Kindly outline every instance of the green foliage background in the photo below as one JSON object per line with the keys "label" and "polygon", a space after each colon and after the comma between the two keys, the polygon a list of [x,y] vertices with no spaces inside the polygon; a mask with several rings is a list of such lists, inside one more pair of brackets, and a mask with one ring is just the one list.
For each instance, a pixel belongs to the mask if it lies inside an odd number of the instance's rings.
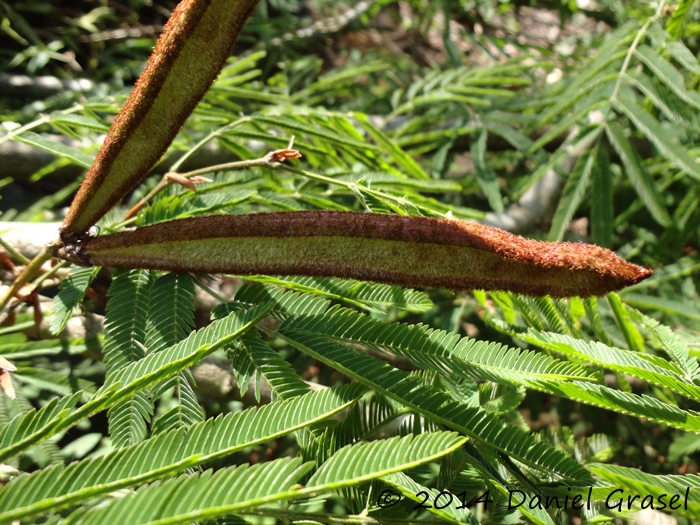
{"label": "green foliage background", "polygon": [[[244,522],[361,520],[365,522],[578,523],[634,520],[634,515],[607,510],[601,501],[581,512],[506,507],[509,489],[540,497],[592,492],[599,501],[617,487],[634,494],[682,493],[691,485],[688,508],[674,512],[680,522],[700,521],[697,461],[700,439],[698,248],[700,178],[699,7],[692,2],[600,2],[580,8],[573,2],[544,3],[534,10],[523,2],[383,0],[357,4],[268,0],[260,3],[228,65],[171,147],[175,172],[209,148],[245,160],[287,145],[292,134],[303,158],[280,170],[221,170],[194,192],[172,184],[138,215],[135,225],[204,214],[313,209],[351,210],[497,221],[540,181],[563,178],[563,190],[525,233],[538,239],[592,241],[655,270],[655,277],[620,293],[597,299],[534,299],[506,293],[423,291],[333,279],[258,276],[236,281],[233,298],[217,278],[137,270],[112,271],[106,306],[87,292],[98,270],[75,268],[52,295],[51,336],[37,340],[22,331],[33,324],[31,311],[17,314],[14,326],[0,327],[0,354],[15,364],[16,401],[0,394],[0,461],[25,472],[0,487],[0,522],[135,523]],[[3,99],[1,142],[18,141],[55,154],[58,160],[26,179],[3,178],[1,186],[38,192],[22,206],[4,203],[3,221],[38,221],[54,216],[81,182],[57,178],[68,165],[86,168],[154,44],[146,28],[162,23],[175,2],[84,3],[81,10],[62,2],[0,2],[3,36],[0,67],[8,73],[88,77],[95,82],[86,92],[64,91],[43,100]],[[253,398],[220,399],[197,390],[190,367],[211,355],[228,358],[241,394],[252,384]],[[86,312],[105,314],[105,333],[89,339],[64,336],[67,321]],[[103,233],[124,228],[123,214],[160,180],[154,174],[99,224]],[[538,11],[555,15],[562,36],[554,42],[523,36]],[[414,510],[420,492],[450,492],[470,504]],[[194,315],[201,295],[215,298],[210,322]],[[402,494],[403,504],[382,509],[376,501],[388,488]],[[140,27],[142,35],[113,38],[119,27]],[[261,391],[269,387],[273,402],[259,406]],[[84,147],[56,140],[56,134],[83,141]],[[487,490],[492,503],[476,501]]]}

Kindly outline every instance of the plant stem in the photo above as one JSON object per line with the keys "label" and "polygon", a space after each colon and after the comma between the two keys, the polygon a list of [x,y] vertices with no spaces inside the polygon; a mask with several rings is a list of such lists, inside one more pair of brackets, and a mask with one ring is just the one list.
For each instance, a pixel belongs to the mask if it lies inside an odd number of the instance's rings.
{"label": "plant stem", "polygon": [[364,525],[376,525],[387,524],[404,525],[409,524],[432,525],[444,525],[446,522],[442,520],[419,520],[404,518],[388,518],[383,516],[380,521],[369,516],[340,516],[332,514],[320,513],[296,512],[285,509],[259,508],[257,509],[246,509],[237,511],[238,514],[260,516],[274,517],[280,519],[287,518],[293,521],[310,521],[331,524]]}
{"label": "plant stem", "polygon": [[633,54],[638,46],[640,41],[645,34],[650,25],[654,22],[661,16],[662,16],[666,0],[661,0],[658,5],[656,12],[652,17],[648,18],[644,25],[639,30],[628,51],[620,71],[612,94],[610,100],[616,100],[624,76],[629,66]]}
{"label": "plant stem", "polygon": [[242,124],[251,120],[251,117],[243,117],[220,128],[210,133],[191,148],[176,161],[169,171],[177,173],[180,167],[187,159],[208,142],[212,139]]}
{"label": "plant stem", "polygon": [[[51,115],[42,115],[40,118],[8,133],[0,138],[0,145],[13,139],[17,136],[26,131],[28,131],[39,126],[51,122]],[[71,114],[84,109],[82,105],[77,105],[61,112],[61,114]]]}
{"label": "plant stem", "polygon": [[40,285],[45,281],[57,273],[61,269],[68,265],[68,261],[61,261],[54,266],[47,272],[39,276],[33,284],[38,287]]}
{"label": "plant stem", "polygon": [[45,246],[40,253],[28,264],[20,275],[13,282],[5,293],[0,299],[0,310],[5,308],[7,304],[23,286],[35,277],[39,272],[44,263],[52,258],[52,253]]}
{"label": "plant stem", "polygon": [[12,256],[23,265],[28,265],[30,262],[30,260],[22,254],[16,250],[1,238],[0,239],[0,245]]}
{"label": "plant stem", "polygon": [[[275,169],[281,164],[274,160],[269,153],[263,157],[256,159],[239,161],[210,166],[184,173],[177,174],[187,178],[198,176],[221,171],[244,169],[257,166]],[[156,186],[124,215],[124,220],[130,219],[136,216],[145,205],[151,199],[164,188],[173,182],[167,178],[167,173]]]}
{"label": "plant stem", "polygon": [[622,332],[630,350],[642,353],[645,353],[644,342],[638,330],[630,320],[628,313],[618,294],[614,293],[608,293],[607,298],[619,327]]}
{"label": "plant stem", "polygon": [[[281,166],[289,172],[301,175],[307,178],[327,183],[333,185],[344,187],[354,192],[358,191],[375,197],[382,200],[392,201],[400,206],[410,205],[415,206],[404,198],[356,184],[357,183],[343,181],[290,166],[285,164]],[[443,217],[448,217],[448,214],[438,214]]]}

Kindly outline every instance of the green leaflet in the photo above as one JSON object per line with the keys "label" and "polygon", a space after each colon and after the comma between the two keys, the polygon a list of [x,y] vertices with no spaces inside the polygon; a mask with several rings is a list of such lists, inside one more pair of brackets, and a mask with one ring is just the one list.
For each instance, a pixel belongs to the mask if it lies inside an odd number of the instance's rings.
{"label": "green leaflet", "polygon": [[290,400],[230,414],[198,423],[186,431],[181,428],[155,436],[149,440],[114,451],[105,456],[86,459],[66,467],[56,467],[20,477],[0,489],[0,520],[7,521],[53,512],[69,505],[74,505],[91,498],[127,487],[134,487],[157,478],[166,476],[225,456],[254,445],[271,440],[331,416],[351,404],[363,392],[356,384],[313,393]]}
{"label": "green leaflet", "polygon": [[659,55],[650,46],[641,45],[636,48],[635,53],[652,72],[656,78],[660,80],[665,84],[682,100],[687,104],[700,109],[700,94],[693,91],[686,90],[684,80],[682,74]]}
{"label": "green leaflet", "polygon": [[272,126],[277,127],[298,133],[302,133],[310,136],[324,139],[324,141],[332,142],[341,147],[362,150],[380,150],[377,146],[344,137],[341,135],[333,133],[326,129],[320,130],[291,118],[286,117],[282,117],[258,115],[254,119],[256,122],[260,122]]}
{"label": "green leaflet", "polygon": [[644,167],[636,151],[631,145],[620,125],[616,123],[611,123],[606,128],[608,138],[620,156],[630,181],[644,204],[656,221],[663,226],[669,226],[670,218],[654,181]]}
{"label": "green leaflet", "polygon": [[389,66],[386,62],[380,61],[375,61],[360,65],[351,67],[337,73],[324,75],[304,89],[293,94],[291,100],[297,103],[302,102],[310,106],[309,98],[313,97],[317,97],[321,100],[327,98],[319,94],[332,88],[336,88],[341,85],[354,82],[357,76],[386,70]]}
{"label": "green leaflet", "polygon": [[324,335],[339,341],[366,346],[380,352],[391,351],[419,367],[434,370],[449,376],[456,375],[482,381],[494,381],[508,386],[551,380],[565,381],[574,379],[587,380],[594,379],[590,373],[571,363],[556,360],[544,355],[507,347],[498,343],[478,341],[440,330],[432,330],[423,325],[409,325],[402,323],[386,324],[349,309],[333,307],[322,315],[310,315],[290,317],[284,323],[283,330],[300,330]]}
{"label": "green leaflet", "polygon": [[[533,141],[522,133],[513,127],[504,123],[485,120],[483,124],[486,130],[500,136],[507,141],[518,150],[528,152],[533,145]],[[488,118],[489,114],[485,117]]]}
{"label": "green leaflet", "polygon": [[316,487],[322,488],[324,486],[338,488],[416,467],[423,463],[437,459],[460,448],[468,439],[454,432],[444,432],[438,431],[430,434],[408,435],[343,447],[318,469],[308,481],[306,490],[310,491]]}
{"label": "green leaflet", "polygon": [[[669,362],[662,358],[649,354],[614,348],[599,342],[590,342],[564,335],[536,331],[532,329],[525,331],[513,326],[508,326],[497,320],[491,320],[492,325],[503,331],[539,347],[569,356],[582,363],[587,363],[637,377],[660,386],[665,387],[679,394],[695,400],[700,400],[700,388],[688,380],[688,376],[691,371],[687,369],[692,362],[687,355],[687,347],[685,359],[689,361],[683,367]],[[668,344],[672,344],[676,354],[683,358],[681,344],[666,333],[664,337]]]}
{"label": "green leaflet", "polygon": [[651,79],[643,74],[631,74],[629,71],[624,77],[629,83],[637,88],[650,99],[653,104],[671,121],[686,128],[697,129],[697,124],[692,121],[692,116],[687,113],[687,104],[680,99],[665,85],[655,79]]}
{"label": "green leaflet", "polygon": [[169,273],[156,279],[149,291],[145,344],[149,353],[161,351],[177,343],[190,333],[194,326],[195,290],[194,281],[190,275]]}
{"label": "green leaflet", "polygon": [[79,510],[75,512],[65,521],[66,525],[98,525],[106,523],[129,523],[133,525],[159,525],[185,523],[213,518],[270,502],[287,500],[299,493],[293,488],[311,468],[311,464],[302,465],[299,459],[285,458],[251,466],[245,465],[221,469],[214,473],[211,469],[192,476],[182,476],[153,484],[137,492],[112,501],[107,506],[94,508],[86,512]]}
{"label": "green leaflet", "polygon": [[480,409],[456,403],[446,394],[437,390],[430,390],[414,377],[374,358],[344,345],[332,342],[328,338],[304,331],[291,329],[281,329],[280,334],[292,345],[335,368],[354,379],[416,411],[427,419],[456,430],[483,443],[488,439],[488,445],[538,470],[555,471],[565,479],[585,480],[589,478],[588,472],[579,464],[515,427],[505,427],[497,420]]}
{"label": "green leaflet", "polygon": [[[668,505],[672,496],[676,494],[680,495],[680,503],[677,499],[673,505],[679,507],[676,511],[685,516],[695,520],[700,519],[700,499],[698,495],[700,484],[700,478],[696,475],[669,475],[665,476],[648,474],[636,469],[614,465],[594,464],[589,468],[598,476],[609,483],[616,489],[622,489],[624,493],[613,499],[612,503],[617,503],[621,496],[623,500],[623,508],[626,509],[627,502],[626,495],[632,494],[639,495],[652,495],[657,498],[663,494],[667,495],[665,503]],[[689,488],[687,511],[684,505],[684,496]],[[642,501],[640,496],[637,502]],[[636,511],[640,507],[635,506]]]}
{"label": "green leaflet", "polygon": [[494,172],[488,166],[486,158],[486,143],[488,135],[486,128],[482,128],[477,139],[471,143],[471,151],[475,169],[477,182],[486,196],[493,211],[497,213],[502,213],[504,208],[498,181]]}
{"label": "green leaflet", "polygon": [[234,302],[217,305],[212,312],[213,318],[217,319],[241,308],[241,303],[248,305],[253,305],[265,302],[270,302],[274,305],[272,313],[277,317],[291,314],[298,315],[311,315],[315,313],[320,314],[327,310],[330,305],[330,300],[317,297],[313,295],[291,291],[286,292],[279,288],[256,283],[252,283],[241,288],[236,294]]}
{"label": "green leaflet", "polygon": [[181,342],[166,350],[156,353],[150,354],[142,359],[117,370],[106,379],[101,391],[106,391],[113,385],[119,383],[126,386],[135,391],[158,380],[169,376],[181,369],[190,366],[216,350],[223,347],[237,338],[267,314],[272,305],[268,303],[264,303],[245,311],[234,312],[224,318],[214,322],[205,328],[191,334]]}
{"label": "green leaflet", "polygon": [[63,330],[67,322],[71,317],[75,308],[81,303],[92,281],[96,276],[99,270],[99,266],[92,268],[76,268],[72,270],[71,275],[62,281],[59,288],[59,292],[56,296],[53,303],[53,317],[51,323],[50,330],[52,334],[57,335]]}
{"label": "green leaflet", "polygon": [[574,167],[573,171],[568,178],[554,216],[548,237],[550,241],[561,241],[567,229],[576,210],[582,201],[586,190],[589,184],[590,177],[596,158],[596,149],[592,152],[585,152],[579,159]]}
{"label": "green leaflet", "polygon": [[434,305],[426,293],[401,287],[347,280],[312,277],[289,277],[247,276],[247,280],[281,286],[297,291],[310,293],[319,296],[342,300],[371,312],[383,313],[388,309],[395,308],[417,313],[429,310]]}
{"label": "green leaflet", "polygon": [[0,430],[0,457],[5,458],[10,457],[14,454],[14,450],[10,453],[6,452],[14,445],[28,439],[39,439],[51,431],[51,427],[58,420],[68,414],[81,398],[82,393],[78,392],[61,398],[54,398],[39,410],[33,410],[16,416]]}
{"label": "green leaflet", "polygon": [[[613,104],[615,109],[627,115],[641,132],[665,155],[693,178],[700,179],[700,167],[689,154],[686,149],[671,140],[656,120],[631,100],[622,97],[615,100]],[[613,123],[607,129],[621,128],[618,123]],[[620,135],[619,131],[615,131],[616,136]],[[618,151],[622,157],[623,152]],[[611,142],[615,143],[611,138]]]}
{"label": "green leaflet", "polygon": [[153,282],[153,277],[151,272],[143,270],[117,270],[113,275],[113,279],[108,292],[109,300],[106,307],[105,328],[106,333],[104,359],[106,367],[110,373],[144,357],[145,353],[146,325],[148,314],[149,293]]}
{"label": "green leaflet", "polygon": [[[82,128],[93,129],[102,132],[106,131],[110,128],[105,123],[95,118],[83,115],[79,115],[71,113],[65,113],[58,111],[60,112],[54,112],[50,117],[50,121],[69,125]],[[90,162],[86,167],[89,167]]]}
{"label": "green leaflet", "polygon": [[[153,354],[119,369],[109,376],[103,385],[87,403],[72,412],[60,404],[58,410],[54,404],[47,405],[34,416],[27,416],[23,423],[18,419],[16,424],[4,430],[0,437],[0,461],[5,460],[58,433],[69,428],[97,412],[121,402],[153,384],[176,374],[218,349],[228,345],[265,316],[272,307],[272,303],[263,303],[249,309],[241,309],[197,332],[192,333],[188,338],[167,350]],[[72,406],[81,398],[82,391],[64,398],[60,402]]]}
{"label": "green leaflet", "polygon": [[15,137],[15,140],[38,148],[63,158],[68,159],[74,163],[85,168],[89,168],[93,162],[93,157],[64,144],[44,137],[36,133],[30,131],[26,131]]}
{"label": "green leaflet", "polygon": [[666,353],[681,367],[685,380],[689,382],[693,382],[698,377],[700,369],[696,358],[690,354],[688,346],[682,342],[678,336],[668,327],[661,324],[657,321],[634,310],[630,310],[631,316],[636,320],[641,322],[657,339],[661,344]]}
{"label": "green leaflet", "polygon": [[[147,351],[145,345],[149,294],[153,281],[151,272],[140,270],[117,270],[114,274],[113,281],[107,294],[111,296],[108,302],[105,323],[106,336],[104,354],[104,360],[109,376],[116,370],[142,359]],[[141,442],[147,437],[147,425],[151,420],[153,413],[153,403],[149,392],[136,392],[134,396],[124,399],[110,408],[108,413],[109,423],[109,435],[116,447],[121,447]]]}
{"label": "green leaflet", "polygon": [[700,321],[700,309],[686,302],[677,301],[673,300],[635,293],[624,294],[625,302],[638,308],[647,308],[657,310],[669,314],[677,315],[695,320]]}
{"label": "green leaflet", "polygon": [[671,37],[675,39],[681,38],[689,14],[695,1],[693,0],[680,0],[676,6],[676,8],[671,14],[666,23],[666,29]]}
{"label": "green leaflet", "polygon": [[78,511],[68,518],[67,523],[89,525],[124,521],[135,525],[140,524],[160,525],[191,522],[238,512],[265,504],[348,487],[436,460],[462,446],[467,439],[449,431],[415,436],[410,435],[348,446],[340,450],[318,469],[304,487],[297,485],[313,467],[312,462],[302,465],[300,459],[284,458],[252,466],[245,465],[220,469],[215,474],[210,470],[198,475],[180,477],[152,485],[126,497],[114,500],[110,504],[86,512]]}
{"label": "green leaflet", "polygon": [[591,213],[590,219],[591,223],[591,237],[594,243],[598,245],[610,248],[612,245],[612,241],[614,221],[612,176],[608,154],[606,148],[598,148],[596,161],[593,169]]}
{"label": "green leaflet", "polygon": [[242,394],[247,388],[250,381],[254,375],[256,398],[260,402],[260,381],[263,377],[270,386],[276,398],[283,399],[290,399],[305,394],[310,391],[310,387],[299,376],[289,363],[267,345],[257,332],[250,331],[234,344],[229,352],[233,369],[237,373],[239,388]]}
{"label": "green leaflet", "polygon": [[429,180],[430,176],[419,166],[417,162],[408,155],[379,129],[370,122],[366,115],[362,113],[356,112],[354,116],[360,124],[375,141],[383,147],[388,150],[394,161],[410,176],[418,179]]}
{"label": "green leaflet", "polygon": [[108,410],[109,433],[110,438],[115,447],[119,448],[139,443],[145,440],[148,435],[147,425],[150,424],[154,411],[152,397],[148,391],[137,391],[134,395],[124,399],[113,406]]}

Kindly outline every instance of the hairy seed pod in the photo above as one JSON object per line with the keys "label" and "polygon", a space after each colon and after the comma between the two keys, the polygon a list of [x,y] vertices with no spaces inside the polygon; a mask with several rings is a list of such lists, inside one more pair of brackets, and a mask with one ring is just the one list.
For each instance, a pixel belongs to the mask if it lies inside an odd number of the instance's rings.
{"label": "hairy seed pod", "polygon": [[144,71],[127,101],[115,119],[101,148],[74,200],[61,229],[62,240],[71,242],[81,236],[146,176],[168,147],[197,104],[207,91],[230,55],[240,32],[258,0],[183,0],[178,4],[157,43]]}
{"label": "hairy seed pod", "polygon": [[467,290],[477,289],[510,291],[535,296],[549,295],[559,297],[603,295],[637,283],[651,276],[651,271],[625,261],[607,249],[583,243],[557,243],[529,240],[489,226],[463,221],[350,212],[306,211],[235,215],[221,215],[176,220],[83,241],[78,245],[65,245],[57,254],[79,264],[203,273],[270,274],[350,278],[410,286]]}

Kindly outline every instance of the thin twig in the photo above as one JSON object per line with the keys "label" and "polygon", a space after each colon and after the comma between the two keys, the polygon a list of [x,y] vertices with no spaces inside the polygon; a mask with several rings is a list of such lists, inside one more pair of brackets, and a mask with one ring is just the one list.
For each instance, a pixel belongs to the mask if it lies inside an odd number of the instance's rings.
{"label": "thin twig", "polygon": [[63,260],[56,264],[48,271],[40,275],[33,283],[37,288],[44,282],[48,279],[56,274],[60,270],[65,267],[69,265],[68,261]]}
{"label": "thin twig", "polygon": [[[293,137],[290,146],[287,150],[278,150],[271,152],[260,158],[233,162],[210,166],[184,173],[178,173],[174,171],[165,174],[159,183],[144,197],[125,214],[124,220],[130,219],[136,216],[147,203],[151,199],[164,188],[173,182],[168,176],[174,173],[186,178],[190,178],[221,171],[225,171],[245,169],[258,166],[272,169],[276,169],[281,165],[280,161],[286,159],[278,157],[281,152],[296,151],[291,149],[293,142]],[[287,158],[298,158],[298,151],[295,155]],[[177,162],[175,166],[179,166],[180,162]]]}
{"label": "thin twig", "polygon": [[251,117],[244,117],[239,119],[213,131],[203,138],[179,158],[171,167],[169,171],[173,172],[177,172],[186,160],[187,160],[197,151],[214,138],[242,124],[250,121]]}
{"label": "thin twig", "polygon": [[[336,179],[311,172],[285,164],[280,167],[290,172],[303,176],[309,179],[317,180],[323,182],[333,185],[344,187],[354,192],[358,191],[375,197],[381,200],[391,201],[400,206],[416,206],[404,197],[398,197],[392,194],[380,191],[351,182]],[[449,214],[434,212],[437,215],[444,217],[449,217]]]}
{"label": "thin twig", "polygon": [[615,100],[621,86],[622,80],[629,66],[632,57],[641,39],[645,34],[649,26],[659,18],[662,16],[666,0],[661,0],[657,7],[656,13],[652,17],[648,18],[644,25],[640,29],[631,44],[621,68],[620,72],[612,94],[610,98],[611,100]]}
{"label": "thin twig", "polygon": [[374,525],[389,524],[404,525],[408,524],[429,525],[445,525],[446,521],[433,519],[421,520],[402,518],[389,518],[382,516],[381,521],[369,516],[353,515],[355,516],[340,516],[332,514],[303,512],[295,512],[287,509],[258,508],[236,511],[241,514],[249,515],[275,517],[279,519],[286,518],[295,521],[307,521],[331,524],[364,525]]}
{"label": "thin twig", "polygon": [[14,280],[0,300],[0,310],[4,309],[8,303],[22,287],[37,275],[38,275],[44,263],[52,258],[52,254],[47,247],[44,247],[40,253],[28,264],[20,275]]}
{"label": "thin twig", "polygon": [[13,257],[22,265],[28,265],[30,262],[30,260],[22,254],[16,250],[1,238],[0,239],[0,245]]}
{"label": "thin twig", "polygon": [[[51,121],[52,115],[42,115],[40,118],[16,129],[9,132],[1,137],[0,138],[0,145],[11,140],[22,133],[28,131]],[[74,113],[85,108],[81,105],[77,105],[65,110],[60,113],[64,115]]]}

